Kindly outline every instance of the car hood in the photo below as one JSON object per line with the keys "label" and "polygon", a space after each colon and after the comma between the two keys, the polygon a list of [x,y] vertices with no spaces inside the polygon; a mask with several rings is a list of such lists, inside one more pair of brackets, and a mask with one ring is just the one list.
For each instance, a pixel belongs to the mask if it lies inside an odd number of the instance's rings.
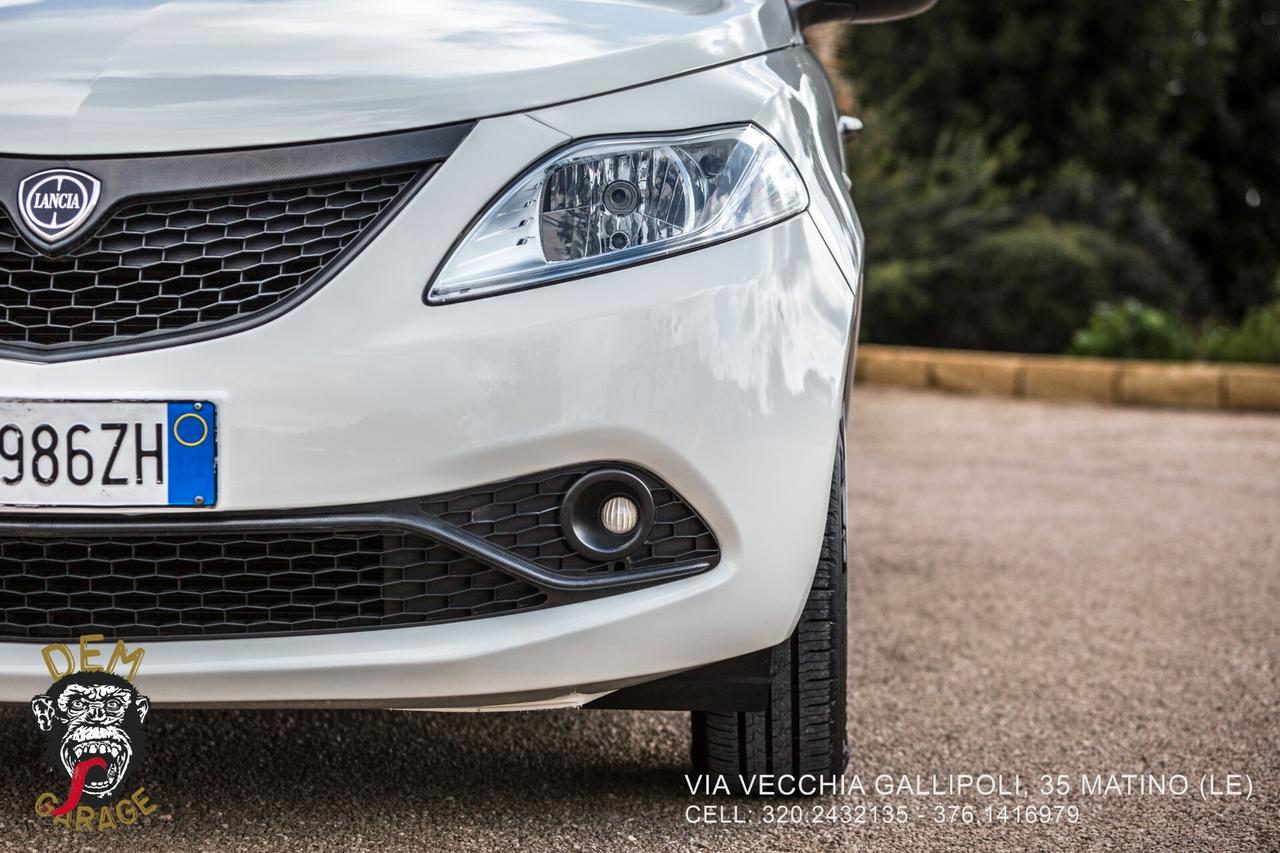
{"label": "car hood", "polygon": [[0,153],[47,155],[111,154],[251,146],[356,135],[454,122],[586,97],[753,55],[787,44],[794,35],[784,0],[169,0],[47,0],[0,0]]}

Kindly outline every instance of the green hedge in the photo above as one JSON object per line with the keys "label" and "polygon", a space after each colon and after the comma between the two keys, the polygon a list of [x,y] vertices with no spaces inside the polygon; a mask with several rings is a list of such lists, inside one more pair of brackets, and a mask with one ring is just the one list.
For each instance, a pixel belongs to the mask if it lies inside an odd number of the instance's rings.
{"label": "green hedge", "polygon": [[1063,353],[1099,302],[1113,301],[1127,293],[1158,290],[1161,272],[1138,249],[1117,243],[1103,232],[1090,226],[1035,220],[981,234],[941,260],[893,261],[878,265],[871,257],[865,298],[867,339],[875,342],[1046,353]]}
{"label": "green hedge", "polygon": [[1190,358],[1192,354],[1191,332],[1181,320],[1165,312],[1146,306],[1134,299],[1129,299],[1117,305],[1105,304],[1099,305],[1087,325],[1075,334],[1069,352],[1078,355],[1109,357],[1177,360]]}
{"label": "green hedge", "polygon": [[1219,361],[1280,363],[1280,300],[1269,305],[1256,308],[1248,312],[1239,326],[1221,325],[1210,326],[1202,335],[1199,354],[1204,358]]}
{"label": "green hedge", "polygon": [[1239,325],[1211,324],[1197,330],[1171,314],[1130,299],[1120,304],[1099,304],[1087,325],[1075,334],[1069,352],[1073,354],[1105,357],[1157,359],[1197,359],[1213,361],[1280,363],[1280,301],[1251,310]]}

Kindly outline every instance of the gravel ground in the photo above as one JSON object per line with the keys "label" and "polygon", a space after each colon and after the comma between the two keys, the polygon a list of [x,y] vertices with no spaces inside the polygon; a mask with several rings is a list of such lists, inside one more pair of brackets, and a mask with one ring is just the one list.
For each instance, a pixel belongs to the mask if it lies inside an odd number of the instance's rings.
{"label": "gravel ground", "polygon": [[[1041,773],[1066,774],[1073,791],[1064,797],[879,796],[874,792],[810,801],[690,796],[683,778],[688,742],[684,715],[616,712],[462,715],[361,712],[211,712],[159,710],[147,721],[150,749],[142,779],[162,809],[142,826],[101,834],[68,835],[32,815],[33,794],[44,787],[38,739],[26,709],[0,710],[0,849],[192,850],[383,849],[550,850],[1081,849],[1280,850],[1280,417],[1096,408],[865,390],[858,391],[851,450],[851,770],[870,788],[877,774],[912,775],[998,773],[1036,789]],[[1249,775],[1253,797],[1082,795],[1081,773],[1186,774],[1194,787],[1205,773]],[[1081,819],[1070,825],[934,825],[936,806],[1050,804],[1078,806]],[[766,823],[768,809],[828,807],[904,808],[902,823]],[[742,824],[690,825],[688,806],[737,807]]]}

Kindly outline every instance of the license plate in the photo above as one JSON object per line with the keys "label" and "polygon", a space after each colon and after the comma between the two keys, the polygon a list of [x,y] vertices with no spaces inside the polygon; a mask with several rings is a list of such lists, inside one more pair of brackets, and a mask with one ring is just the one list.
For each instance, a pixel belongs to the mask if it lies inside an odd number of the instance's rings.
{"label": "license plate", "polygon": [[0,506],[210,506],[216,505],[216,408],[208,401],[159,402],[139,401],[52,401],[0,400]]}

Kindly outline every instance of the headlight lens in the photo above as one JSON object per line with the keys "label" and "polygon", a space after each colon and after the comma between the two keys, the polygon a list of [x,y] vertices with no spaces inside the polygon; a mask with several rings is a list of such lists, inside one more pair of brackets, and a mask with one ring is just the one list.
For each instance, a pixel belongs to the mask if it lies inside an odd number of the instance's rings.
{"label": "headlight lens", "polygon": [[493,203],[448,257],[427,293],[430,303],[448,302],[530,287],[648,260],[722,240],[802,212],[809,200],[803,182],[792,163],[770,136],[754,126],[745,125],[686,134],[593,140],[576,145],[533,168]]}

